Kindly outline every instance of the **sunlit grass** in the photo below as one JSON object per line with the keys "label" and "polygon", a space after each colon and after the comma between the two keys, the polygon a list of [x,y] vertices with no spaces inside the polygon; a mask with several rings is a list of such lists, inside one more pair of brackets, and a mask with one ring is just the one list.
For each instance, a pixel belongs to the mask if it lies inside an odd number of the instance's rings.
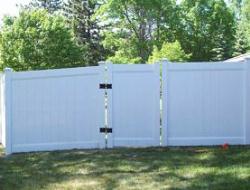
{"label": "sunlit grass", "polygon": [[169,149],[163,148],[135,149],[121,149],[98,151],[100,150],[83,151],[72,151],[52,152],[17,154],[6,157],[3,153],[3,149],[0,148],[0,190],[6,190],[27,189],[33,190],[39,189],[52,190],[56,189],[61,190],[84,189],[88,190],[95,189],[147,189],[151,190],[156,189],[223,189],[227,190],[230,189],[250,189],[250,147],[230,147],[229,150],[223,150],[219,147],[208,148],[201,147],[197,148],[173,148]]}

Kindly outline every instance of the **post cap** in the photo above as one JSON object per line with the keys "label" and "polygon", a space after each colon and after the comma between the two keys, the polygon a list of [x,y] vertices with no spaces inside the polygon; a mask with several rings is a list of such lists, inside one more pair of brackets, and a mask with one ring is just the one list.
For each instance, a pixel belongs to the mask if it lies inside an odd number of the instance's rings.
{"label": "post cap", "polygon": [[245,60],[243,61],[250,62],[250,57],[247,57],[243,59]]}
{"label": "post cap", "polygon": [[6,67],[8,68],[4,68],[4,72],[12,72],[14,70],[11,68]]}
{"label": "post cap", "polygon": [[110,61],[106,61],[106,64],[114,64]]}
{"label": "post cap", "polygon": [[99,60],[98,65],[103,65],[107,63],[104,61],[100,61]]}
{"label": "post cap", "polygon": [[113,63],[110,61],[100,61],[99,60],[98,65],[102,65],[111,64]]}
{"label": "post cap", "polygon": [[166,58],[162,58],[161,61],[164,62],[168,62],[170,61]]}

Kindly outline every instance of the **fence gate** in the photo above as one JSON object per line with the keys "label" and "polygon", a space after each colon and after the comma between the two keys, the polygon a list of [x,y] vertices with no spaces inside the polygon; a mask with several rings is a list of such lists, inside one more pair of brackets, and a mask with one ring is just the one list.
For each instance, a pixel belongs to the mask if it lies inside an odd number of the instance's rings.
{"label": "fence gate", "polygon": [[149,65],[147,64],[123,65],[107,64],[107,81],[109,85],[109,89],[107,89],[108,101],[108,124],[109,130],[108,143],[108,147],[135,147],[160,146],[160,72],[160,68],[158,64]]}
{"label": "fence gate", "polygon": [[18,152],[43,151],[80,148],[78,149],[91,148],[118,147],[120,146],[135,147],[160,146],[160,70],[158,64],[150,65],[143,64],[133,65],[118,65],[106,64],[101,66],[69,69],[65,69],[42,71],[17,72],[5,71],[5,112],[4,123],[6,142],[5,141],[7,154]]}
{"label": "fence gate", "polygon": [[5,84],[6,128],[6,152],[9,154],[13,152],[18,152],[41,151],[66,149],[81,148],[101,148],[105,146],[104,136],[99,133],[99,128],[104,125],[104,92],[99,90],[99,84],[103,82],[103,77],[104,67],[90,67],[86,68],[64,69],[44,71],[18,72],[7,71],[5,74]]}

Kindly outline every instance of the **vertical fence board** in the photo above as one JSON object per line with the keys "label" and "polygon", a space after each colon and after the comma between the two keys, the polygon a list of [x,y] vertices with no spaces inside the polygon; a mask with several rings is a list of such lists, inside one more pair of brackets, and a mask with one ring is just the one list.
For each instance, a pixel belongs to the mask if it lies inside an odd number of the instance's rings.
{"label": "vertical fence board", "polygon": [[0,74],[0,144],[4,143],[3,142],[3,135],[4,137],[3,132],[3,113],[4,115],[3,108],[3,74]]}
{"label": "vertical fence board", "polygon": [[245,82],[245,102],[244,100],[245,108],[244,118],[245,120],[245,144],[250,144],[250,60],[249,58],[245,60],[246,70],[246,77],[244,78]]}
{"label": "vertical fence board", "polygon": [[5,88],[4,97],[4,104],[5,108],[4,113],[5,111],[4,128],[4,134],[5,136],[4,140],[5,150],[7,155],[12,153],[12,114],[12,70],[8,68],[6,69],[5,70],[5,74],[4,83]]}
{"label": "vertical fence board", "polygon": [[167,102],[168,104],[168,99],[167,95],[168,91],[167,89],[168,85],[167,86],[168,78],[167,80],[168,75],[167,74],[168,60],[164,59],[166,60],[162,60],[162,81],[161,79],[162,85],[162,117],[161,115],[162,121],[162,146],[166,146],[168,145],[167,136],[168,138],[168,134],[167,127],[168,129],[167,123],[168,119],[167,111],[168,107]]}
{"label": "vertical fence board", "polygon": [[[100,92],[102,97],[102,104],[99,108],[103,110],[103,113],[101,117],[102,117],[102,123],[100,123],[99,128],[100,130],[100,128],[104,128],[106,123],[105,110],[106,112],[105,108],[106,104],[105,106],[105,91],[104,89],[99,89]],[[99,65],[100,71],[100,84],[106,83],[105,72],[106,74],[105,62],[99,62],[100,66]],[[106,147],[106,145],[105,134],[100,132],[101,131],[98,131],[99,135],[100,148],[102,148],[102,149]],[[100,88],[100,86],[98,87]]]}
{"label": "vertical fence board", "polygon": [[107,89],[107,127],[112,129],[112,133],[107,133],[107,148],[112,148],[114,143],[113,140],[113,130],[116,130],[114,129],[113,128],[113,109],[113,64],[111,62],[107,62],[107,68],[106,75],[107,73],[107,78],[106,80],[107,84],[112,84],[112,89]]}

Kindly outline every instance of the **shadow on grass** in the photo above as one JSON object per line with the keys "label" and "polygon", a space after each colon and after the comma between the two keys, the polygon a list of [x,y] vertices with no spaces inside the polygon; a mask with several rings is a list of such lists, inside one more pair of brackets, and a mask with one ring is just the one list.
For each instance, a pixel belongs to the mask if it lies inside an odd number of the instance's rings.
{"label": "shadow on grass", "polygon": [[85,151],[78,151],[46,152],[40,153],[18,154],[8,157],[4,157],[0,152],[0,189],[48,189],[52,185],[73,189],[77,183],[83,189],[91,187],[93,189],[123,189],[132,188],[152,189],[152,184],[154,189],[250,189],[250,151],[249,147],[233,147],[228,151],[223,151],[217,147],[211,148],[186,148],[168,149],[160,148],[138,149],[120,149],[101,151],[97,150]]}

